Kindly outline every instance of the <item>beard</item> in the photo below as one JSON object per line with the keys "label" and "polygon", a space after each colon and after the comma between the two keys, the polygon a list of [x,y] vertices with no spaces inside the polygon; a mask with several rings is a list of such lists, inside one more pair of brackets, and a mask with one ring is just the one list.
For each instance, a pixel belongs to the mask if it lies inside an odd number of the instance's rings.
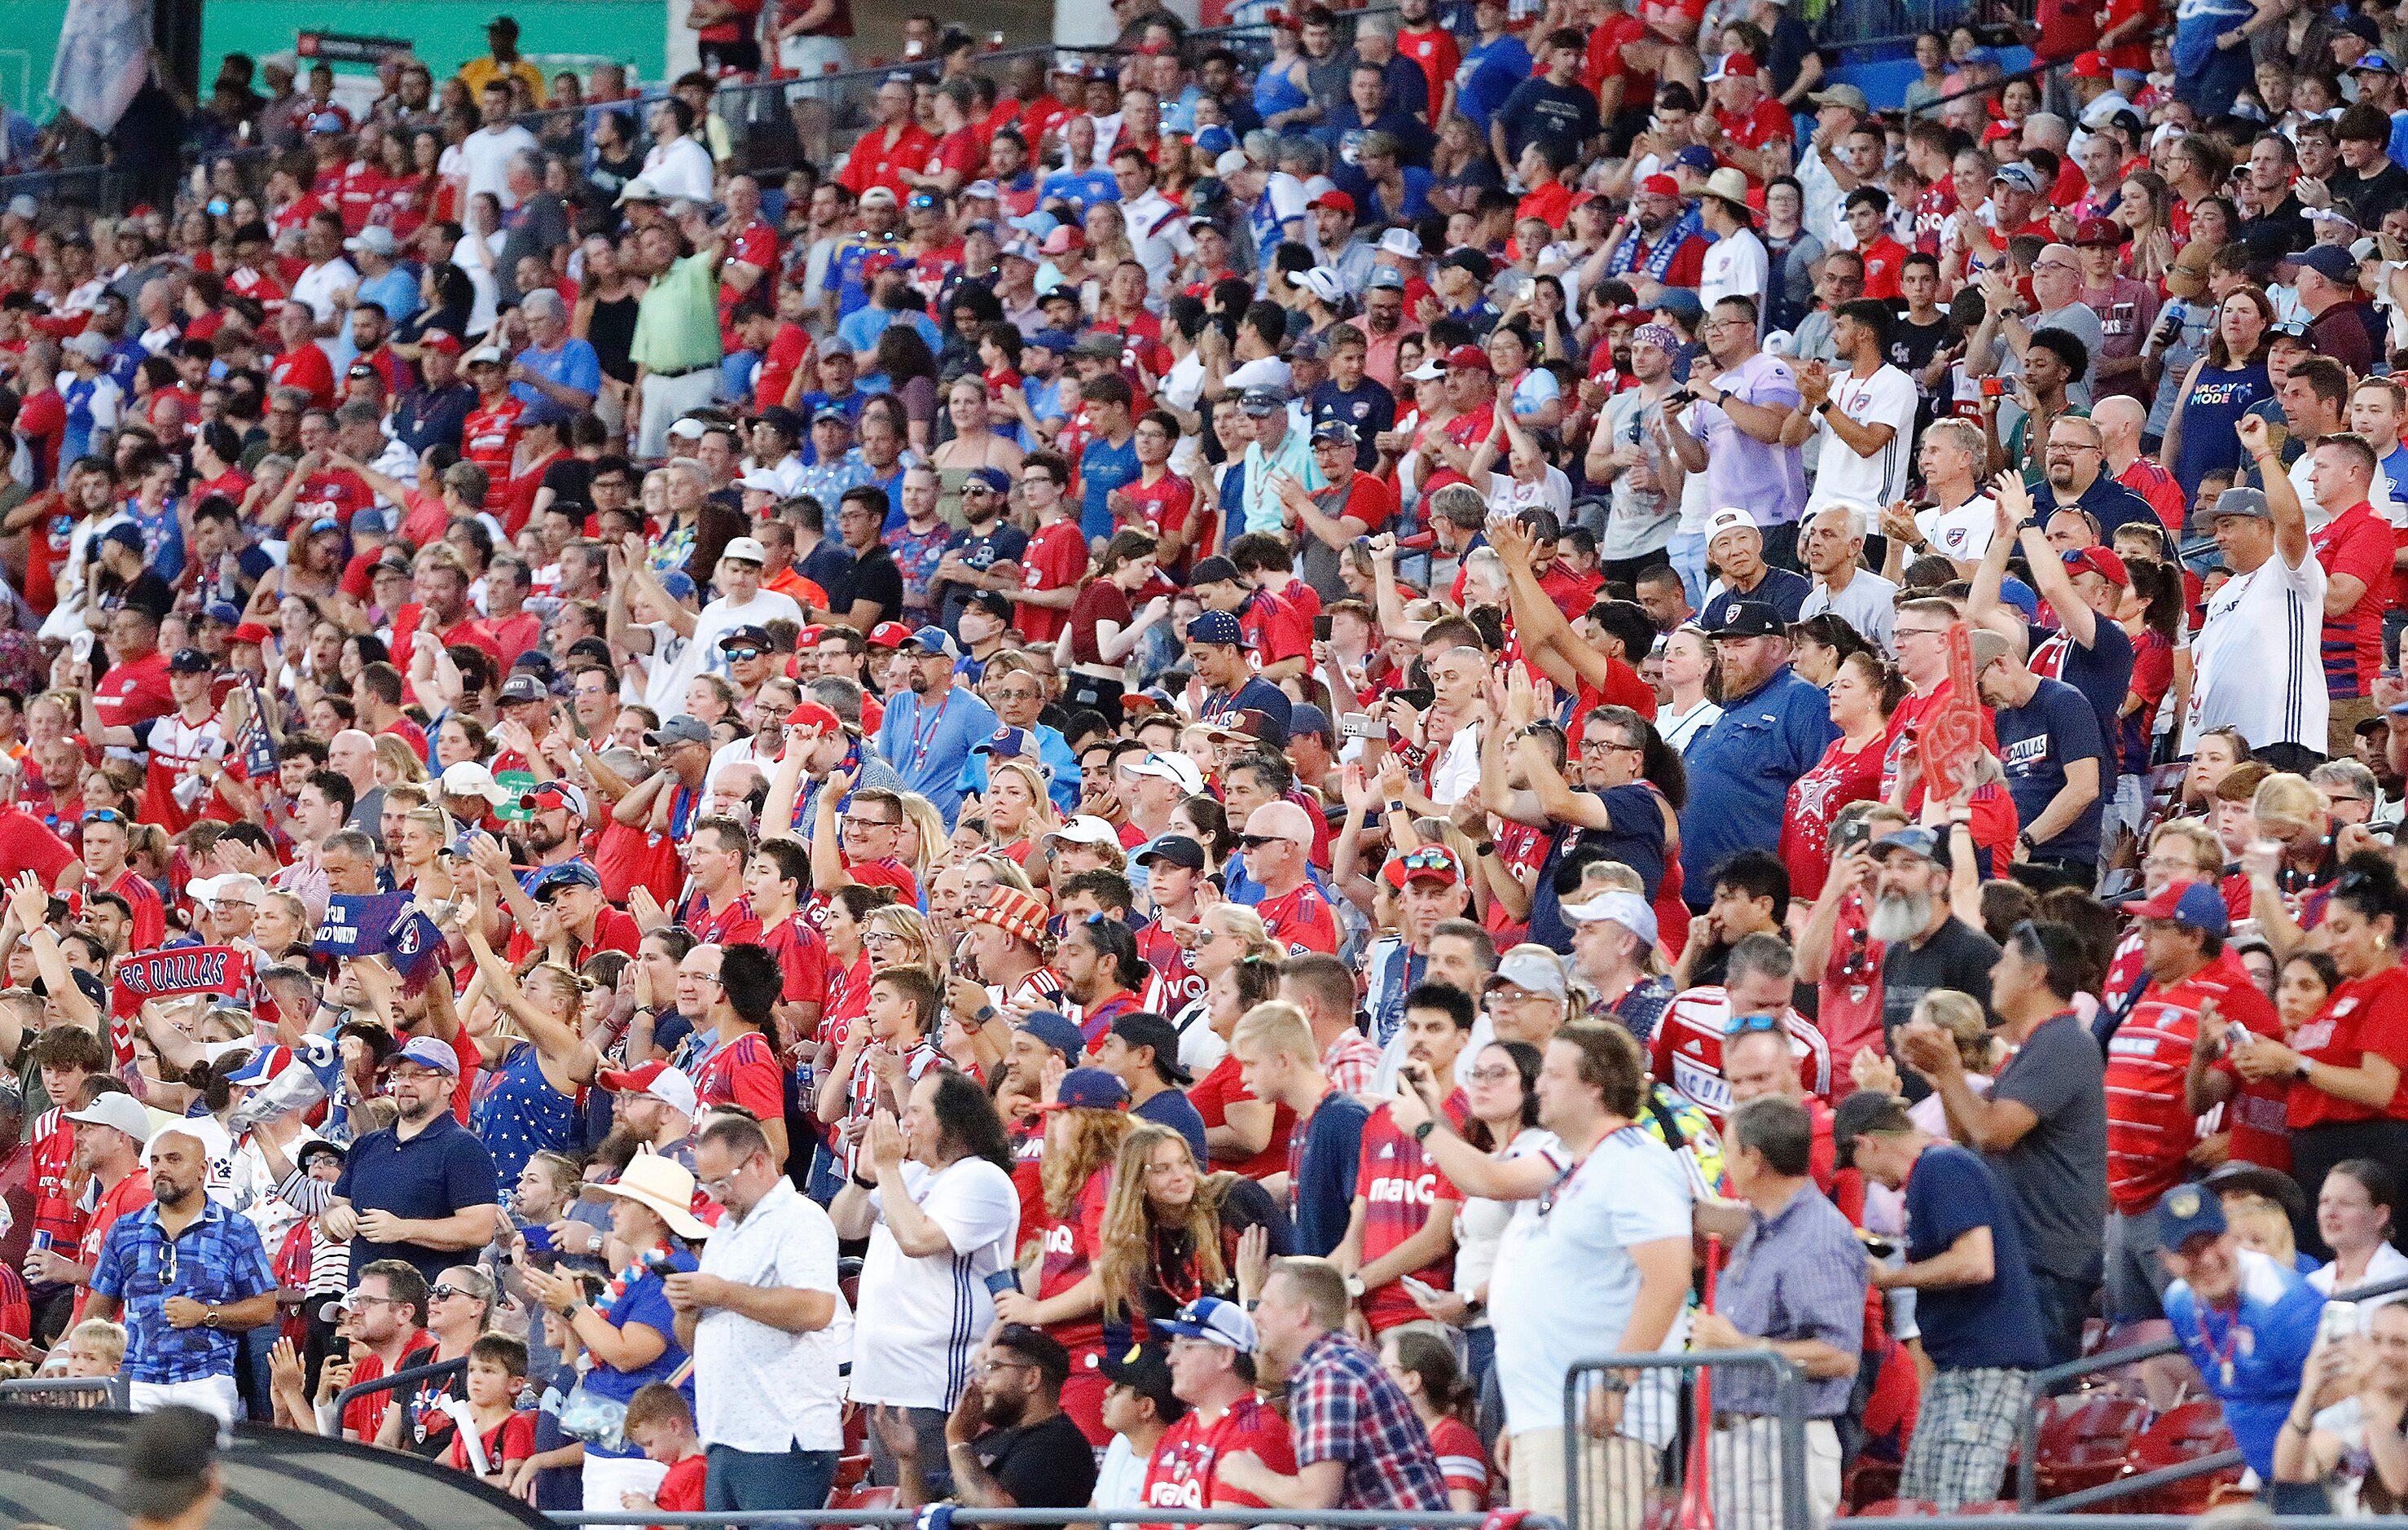
{"label": "beard", "polygon": [[1669,219],[1663,215],[1650,212],[1641,212],[1636,219],[1637,225],[1641,232],[1651,238],[1657,234],[1667,225]]}
{"label": "beard", "polygon": [[1899,894],[1886,893],[1875,900],[1868,914],[1868,934],[1870,938],[1887,943],[1914,939],[1928,926],[1934,908],[1933,897],[1928,894]]}

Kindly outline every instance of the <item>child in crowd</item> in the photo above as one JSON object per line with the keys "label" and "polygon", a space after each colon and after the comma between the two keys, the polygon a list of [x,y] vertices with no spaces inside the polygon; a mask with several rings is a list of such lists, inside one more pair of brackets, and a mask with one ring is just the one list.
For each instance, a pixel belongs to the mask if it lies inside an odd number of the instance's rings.
{"label": "child in crowd", "polygon": [[518,1396],[527,1379],[528,1349],[521,1339],[501,1333],[487,1333],[474,1341],[469,1351],[466,1381],[466,1398],[445,1404],[457,1423],[447,1460],[453,1467],[467,1470],[496,1486],[512,1475],[510,1466],[532,1455],[535,1449],[535,1414],[517,1408]]}
{"label": "child in crowd", "polygon": [[657,1382],[640,1388],[627,1405],[624,1425],[627,1439],[642,1448],[648,1460],[666,1464],[669,1471],[650,1497],[633,1491],[623,1494],[624,1508],[649,1512],[700,1512],[703,1509],[707,1459],[697,1438],[693,1412],[683,1394],[673,1386]]}

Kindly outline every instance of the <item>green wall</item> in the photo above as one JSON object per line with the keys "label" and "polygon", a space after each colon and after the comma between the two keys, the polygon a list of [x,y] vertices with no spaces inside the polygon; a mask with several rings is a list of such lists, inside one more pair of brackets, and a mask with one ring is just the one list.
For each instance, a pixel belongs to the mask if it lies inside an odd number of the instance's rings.
{"label": "green wall", "polygon": [[[643,80],[658,80],[663,74],[666,20],[664,0],[381,0],[376,4],[327,4],[321,0],[216,0],[205,11],[202,67],[204,88],[224,52],[245,51],[256,56],[293,50],[298,32],[308,27],[406,39],[441,74],[484,50],[483,23],[498,13],[511,14],[522,23],[521,51],[541,62],[548,55],[608,58],[632,64]],[[44,122],[53,109],[46,93],[56,39],[66,9],[64,0],[7,0],[9,37],[0,42],[0,100]]]}

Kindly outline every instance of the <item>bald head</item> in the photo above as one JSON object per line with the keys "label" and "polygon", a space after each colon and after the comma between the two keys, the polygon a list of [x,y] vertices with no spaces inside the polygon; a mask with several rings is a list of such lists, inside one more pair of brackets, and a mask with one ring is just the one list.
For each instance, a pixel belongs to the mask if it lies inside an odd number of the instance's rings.
{"label": "bald head", "polygon": [[2094,404],[2090,416],[2101,437],[2104,448],[2112,457],[2136,443],[2146,419],[2146,408],[2137,400],[2123,394],[2110,394]]}
{"label": "bald head", "polygon": [[1247,837],[1279,838],[1310,847],[1313,840],[1312,827],[1307,811],[1297,804],[1283,800],[1266,804],[1254,809],[1246,821],[1243,832]]}

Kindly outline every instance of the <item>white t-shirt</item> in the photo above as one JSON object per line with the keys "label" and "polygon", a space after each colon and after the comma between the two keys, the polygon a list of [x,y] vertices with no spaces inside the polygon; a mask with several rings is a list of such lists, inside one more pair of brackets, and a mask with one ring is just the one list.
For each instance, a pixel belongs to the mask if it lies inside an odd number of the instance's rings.
{"label": "white t-shirt", "polygon": [[1752,231],[1742,229],[1710,246],[1704,257],[1698,291],[1700,303],[1709,310],[1718,302],[1732,295],[1761,299],[1769,273],[1769,259],[1761,241]]}
{"label": "white t-shirt", "polygon": [[1860,425],[1888,424],[1894,432],[1889,444],[1870,457],[1861,456],[1839,438],[1825,416],[1816,416],[1816,435],[1822,438],[1818,468],[1804,514],[1810,517],[1826,505],[1844,501],[1863,507],[1873,521],[1884,508],[1904,497],[1909,467],[1914,455],[1914,425],[1919,399],[1914,379],[1896,365],[1885,364],[1867,379],[1848,373],[1832,376],[1829,397],[1834,409]]}
{"label": "white t-shirt", "polygon": [[915,1162],[903,1168],[906,1191],[944,1233],[953,1252],[917,1258],[905,1255],[882,1218],[872,1230],[860,1284],[850,1395],[855,1402],[951,1409],[968,1382],[971,1353],[996,1320],[987,1277],[1011,1269],[1019,1223],[1019,1197],[1010,1175],[985,1160],[971,1156],[932,1172]]}
{"label": "white t-shirt", "polygon": [[1569,517],[1571,498],[1570,480],[1561,469],[1549,465],[1541,481],[1525,484],[1507,473],[1491,471],[1488,499],[1490,514],[1511,517],[1527,509],[1543,508],[1554,510],[1560,520]]}
{"label": "white t-shirt", "polygon": [[480,127],[460,142],[461,165],[466,179],[464,201],[480,192],[494,193],[506,210],[514,207],[518,199],[509,191],[507,170],[510,159],[520,151],[539,152],[540,145],[533,134],[521,124],[509,123],[499,128]]}
{"label": "white t-shirt", "polygon": [[685,710],[685,691],[695,676],[703,672],[705,650],[691,638],[681,636],[669,623],[648,623],[645,628],[654,636],[652,652],[643,659],[645,677],[641,691],[630,698],[649,708],[665,720]]}
{"label": "white t-shirt", "polygon": [[642,174],[666,199],[680,198],[708,204],[712,200],[713,173],[710,153],[691,136],[681,137],[666,145],[656,145],[648,154]]}
{"label": "white t-shirt", "polygon": [[350,263],[338,257],[310,266],[294,281],[292,291],[293,299],[308,304],[315,320],[320,323],[330,322],[336,316],[335,300],[341,294],[356,288],[360,279]]}
{"label": "white t-shirt", "polygon": [[1151,1458],[1134,1451],[1126,1436],[1115,1433],[1105,1449],[1098,1468],[1090,1506],[1098,1509],[1138,1508],[1143,1505],[1143,1492]]}
{"label": "white t-shirt", "polygon": [[[2383,1285],[2408,1276],[2408,1257],[2387,1243],[2376,1246],[2358,1286]],[[2371,1333],[2372,1315],[2376,1308],[2408,1298],[2408,1293],[2396,1292],[2361,1300],[2343,1291],[2338,1297],[2356,1304],[2360,1333]],[[2329,1297],[2335,1296],[2336,1265],[2329,1263],[2306,1276],[2307,1283]]]}
{"label": "white t-shirt", "polygon": [[[1617,1351],[1641,1288],[1640,1272],[1627,1251],[1634,1245],[1691,1237],[1692,1192],[1685,1168],[1666,1145],[1633,1125],[1609,1136],[1555,1186],[1548,1214],[1518,1221],[1509,1228],[1491,1278],[1488,1306],[1497,1337],[1496,1363],[1510,1434],[1562,1427],[1566,1379],[1575,1361]],[[1656,1425],[1669,1439],[1676,1410],[1670,1397],[1652,1393],[1625,1404],[1626,1431]],[[1684,1341],[1677,1322],[1664,1347],[1676,1350]]]}
{"label": "white t-shirt", "polygon": [[693,640],[703,650],[700,670],[711,673],[726,673],[728,665],[719,647],[720,639],[743,626],[764,626],[781,618],[803,625],[801,607],[790,596],[778,592],[761,591],[749,602],[738,607],[724,596],[706,605],[698,614]]}
{"label": "white t-shirt", "polygon": [[1958,561],[1979,561],[1985,553],[1996,529],[1996,508],[1990,497],[1976,495],[1953,510],[1942,511],[1936,506],[1914,512],[1916,522],[1929,551]]}
{"label": "white t-shirt", "polygon": [[2320,649],[2327,576],[2313,551],[2304,552],[2299,569],[2286,566],[2278,550],[2253,572],[2234,575],[2211,597],[2192,651],[2196,678],[2183,747],[2186,752],[2200,733],[2230,725],[2256,750],[2279,742],[2298,743],[2321,752],[2327,736],[2329,704]]}

